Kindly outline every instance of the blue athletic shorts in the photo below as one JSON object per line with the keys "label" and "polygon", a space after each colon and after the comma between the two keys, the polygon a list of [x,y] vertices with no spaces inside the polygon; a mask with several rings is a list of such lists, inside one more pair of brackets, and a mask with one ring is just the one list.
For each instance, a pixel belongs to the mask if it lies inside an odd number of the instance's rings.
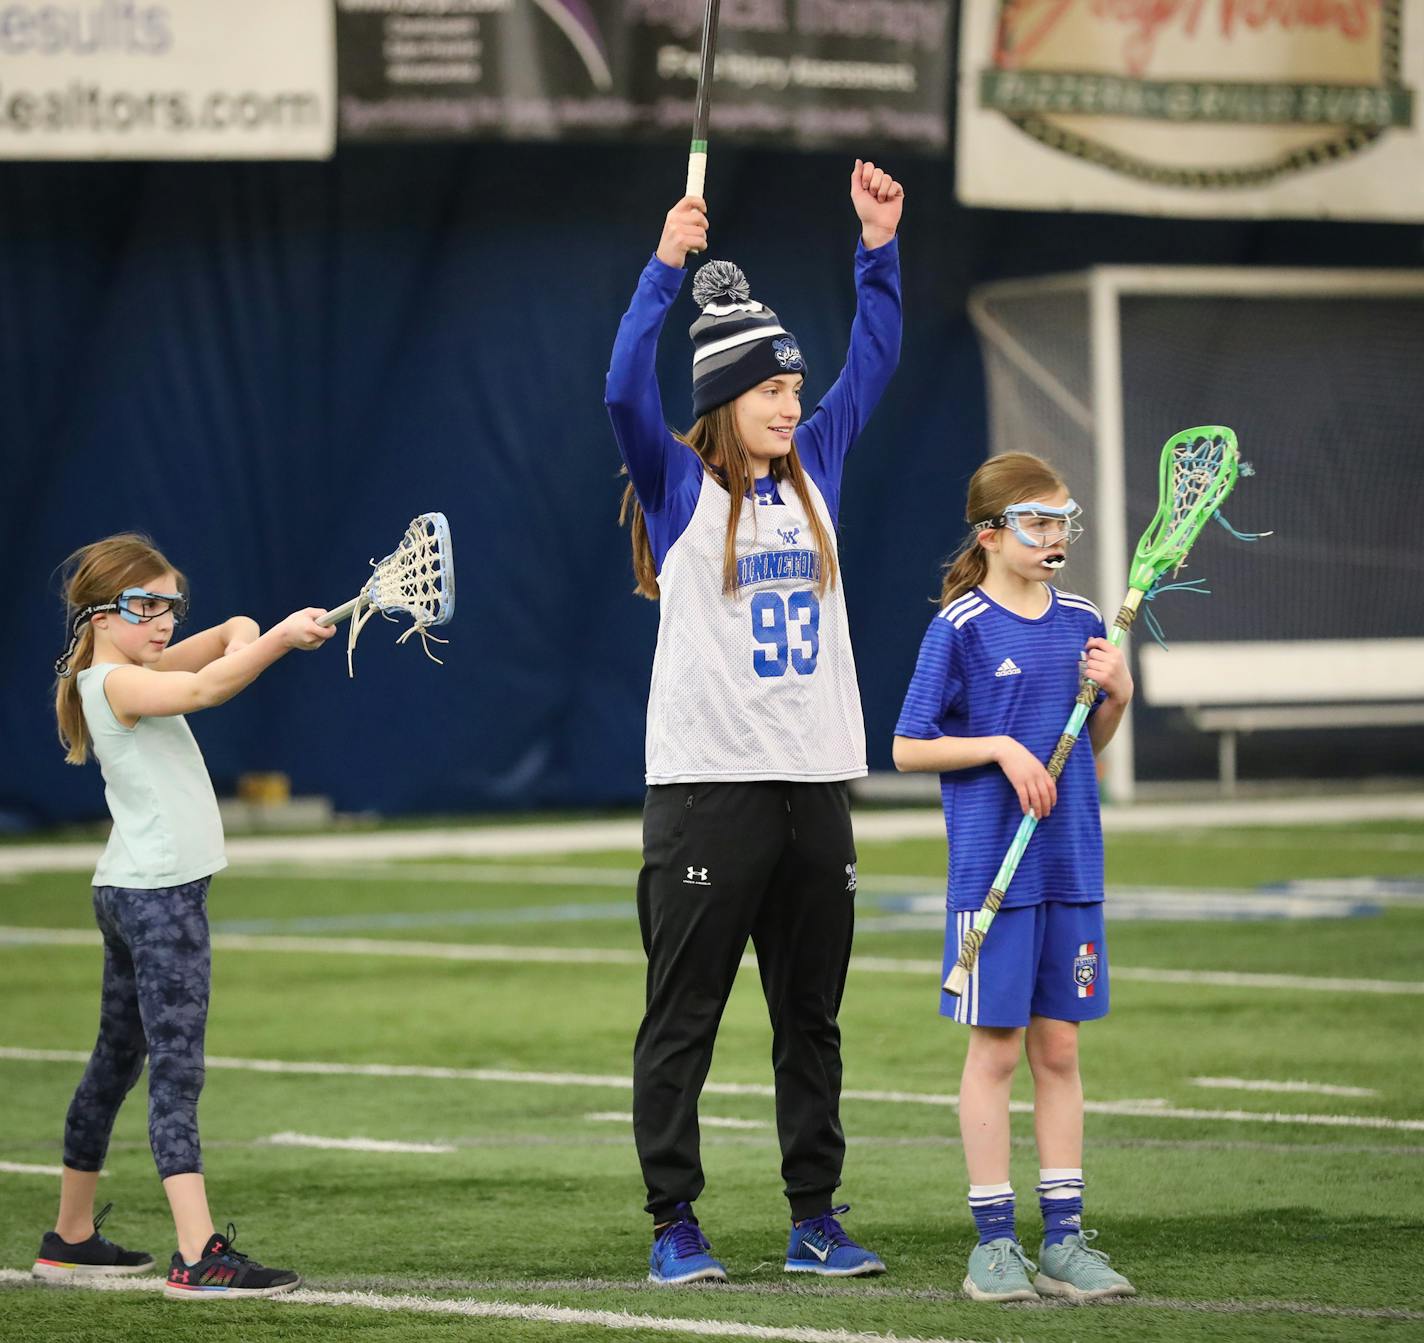
{"label": "blue athletic shorts", "polygon": [[[1107,1015],[1109,1008],[1109,983],[1103,904],[1047,901],[1037,905],[1000,909],[984,941],[977,964],[964,994],[959,999],[941,990],[940,1013],[964,1024],[1000,1027],[1025,1027],[1031,1015],[1066,1021],[1086,1021]],[[964,933],[972,926],[977,911],[949,911],[944,956],[945,977],[956,963]]]}

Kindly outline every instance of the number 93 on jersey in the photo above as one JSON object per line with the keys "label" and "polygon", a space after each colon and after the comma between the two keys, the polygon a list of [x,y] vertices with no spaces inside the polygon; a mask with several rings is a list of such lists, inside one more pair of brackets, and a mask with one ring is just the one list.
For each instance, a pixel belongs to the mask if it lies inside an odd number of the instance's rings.
{"label": "number 93 on jersey", "polygon": [[808,676],[815,672],[820,648],[820,601],[813,590],[799,590],[784,595],[773,590],[756,593],[749,604],[753,639],[752,664],[757,676],[764,678],[777,678],[792,674]]}

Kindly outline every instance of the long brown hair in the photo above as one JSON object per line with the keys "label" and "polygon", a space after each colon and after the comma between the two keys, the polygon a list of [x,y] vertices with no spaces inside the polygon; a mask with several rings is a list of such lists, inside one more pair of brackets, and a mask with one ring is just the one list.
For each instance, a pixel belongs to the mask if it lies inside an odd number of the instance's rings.
{"label": "long brown hair", "polygon": [[[967,495],[965,521],[971,525],[1001,515],[1010,505],[1035,499],[1043,499],[1066,488],[1064,481],[1049,463],[1032,454],[1017,452],[992,457],[981,465],[970,480]],[[944,567],[940,603],[942,607],[984,581],[988,567],[987,554],[979,542],[977,531],[971,533],[967,540]]]}
{"label": "long brown hair", "polygon": [[[62,565],[63,591],[66,604],[66,640],[72,636],[73,623],[83,608],[110,602],[125,589],[166,572],[174,573],[180,590],[187,591],[186,580],[145,535],[124,533],[107,537],[76,550]],[[59,740],[66,750],[65,762],[82,766],[88,758],[91,739],[84,717],[78,684],[78,672],[92,665],[94,650],[93,622],[84,623],[73,656],[69,659],[70,675],[56,678],[55,705]]]}
{"label": "long brown hair", "polygon": [[[736,428],[733,402],[727,402],[700,416],[679,440],[691,448],[733,501],[743,500],[753,491],[755,479],[751,459]],[[819,595],[824,596],[837,577],[837,563],[829,531],[812,503],[808,481],[793,439],[788,456],[771,461],[772,479],[789,482],[806,508],[815,549],[820,557]],[[655,601],[659,598],[657,571],[643,511],[630,482],[624,489],[618,522],[629,524],[636,593]],[[736,592],[736,536],[741,508],[730,507],[724,543],[723,590],[727,596]]]}

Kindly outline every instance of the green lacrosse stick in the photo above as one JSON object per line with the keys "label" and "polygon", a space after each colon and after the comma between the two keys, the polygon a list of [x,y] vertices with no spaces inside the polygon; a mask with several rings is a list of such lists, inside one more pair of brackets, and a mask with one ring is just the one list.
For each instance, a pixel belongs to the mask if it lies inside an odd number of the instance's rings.
{"label": "green lacrosse stick", "polygon": [[[1129,575],[1129,588],[1107,638],[1112,645],[1121,647],[1144,599],[1165,574],[1178,571],[1205,524],[1216,514],[1236,483],[1239,467],[1238,445],[1234,431],[1223,426],[1202,426],[1178,432],[1165,443],[1159,463],[1159,508],[1137,545]],[[964,992],[982,946],[1039,820],[1031,811],[1025,814],[970,930],[965,934],[957,961],[942,987],[956,997]],[[1100,688],[1084,676],[1070,718],[1046,765],[1053,780],[1059,779]]]}

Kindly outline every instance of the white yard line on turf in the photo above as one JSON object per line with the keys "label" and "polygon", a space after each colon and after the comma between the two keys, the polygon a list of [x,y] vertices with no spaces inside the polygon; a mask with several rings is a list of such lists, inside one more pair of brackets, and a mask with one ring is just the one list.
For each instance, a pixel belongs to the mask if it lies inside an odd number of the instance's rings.
{"label": "white yard line on turf", "polygon": [[[543,886],[565,889],[572,887],[608,887],[632,893],[638,879],[637,867],[619,868],[566,865],[496,864],[474,859],[463,863],[422,862],[416,866],[375,861],[361,864],[242,864],[225,869],[223,879],[392,882],[409,885],[415,876],[423,884]],[[1249,888],[1213,887],[1111,886],[1106,889],[1110,914],[1115,902],[1149,899],[1162,902],[1268,900],[1280,905],[1287,902],[1328,904],[1348,899],[1395,904],[1424,903],[1424,880],[1407,878],[1352,877],[1295,880]],[[859,875],[859,892],[904,898],[923,897],[912,907],[914,912],[943,914],[944,876],[867,872]],[[1213,837],[1207,842],[1213,847],[1270,847],[1258,837],[1250,834]],[[1278,841],[1283,849],[1298,850],[1300,837],[1286,833]],[[1379,851],[1384,836],[1368,834],[1354,837],[1367,840],[1370,851]],[[1424,850],[1424,835],[1393,837],[1411,840],[1410,848]],[[1344,847],[1345,836],[1331,836],[1332,851]],[[531,914],[561,906],[525,907]],[[1189,836],[1198,847],[1203,843],[1200,835]],[[1227,839],[1242,839],[1242,845],[1226,844]]]}
{"label": "white yard line on turf", "polygon": [[[406,957],[475,962],[646,966],[642,952],[616,949],[560,948],[357,938],[292,937],[239,934],[214,934],[211,945],[217,950],[307,954],[315,953]],[[1424,995],[1424,981],[1360,979],[1223,971],[1177,970],[1113,965],[1112,974],[1116,979],[1165,984],[1323,992]],[[102,946],[102,938],[97,931],[0,926],[0,945]],[[860,972],[939,976],[942,968],[940,961],[856,956],[850,962],[851,969]],[[742,961],[743,968],[755,968],[755,958],[749,954]]]}
{"label": "white yard line on turf", "polygon": [[[1292,889],[1219,889],[1109,886],[1105,913],[1113,921],[1154,920],[1188,921],[1346,918],[1378,913],[1380,903],[1424,905],[1424,881],[1411,885],[1378,883],[1369,892],[1295,894]],[[618,900],[520,904],[504,908],[472,908],[369,910],[351,914],[218,918],[211,924],[213,934],[376,934],[396,929],[548,925],[613,921],[626,924],[633,908],[625,897]],[[866,877],[860,883],[862,912],[878,908],[881,916],[857,919],[856,932],[923,930],[943,931],[945,919],[943,879]],[[535,886],[563,891],[589,884],[583,874],[611,875],[618,880],[604,883],[633,890],[637,873],[575,868],[497,869],[517,875],[495,879],[483,868],[449,869],[446,880],[470,887],[489,881],[499,886]],[[327,867],[237,869],[238,878],[281,873],[284,880],[329,881],[348,885],[353,880],[409,883],[409,870],[374,864],[346,876]],[[421,882],[428,881],[422,866]]]}
{"label": "white yard line on turf", "polygon": [[[509,1293],[552,1292],[560,1295],[616,1291],[664,1297],[666,1289],[643,1279],[554,1279],[404,1278],[388,1275],[369,1275],[327,1281],[327,1290]],[[1282,1313],[1356,1319],[1424,1320],[1424,1312],[1394,1307],[1341,1306],[1299,1301],[1186,1299],[1140,1296],[1117,1300],[1110,1309],[1135,1309],[1143,1307],[1195,1313],[1254,1314]],[[843,1284],[808,1282],[802,1274],[801,1281],[728,1282],[711,1289],[717,1296],[804,1299],[874,1300],[968,1304],[960,1291],[953,1289],[880,1285],[858,1282],[850,1293]],[[1071,1304],[1042,1301],[1027,1304],[1024,1308],[1079,1309]]]}
{"label": "white yard line on turf", "polygon": [[[313,836],[239,836],[228,839],[225,849],[231,862],[359,862],[364,860],[457,857],[498,858],[641,849],[641,820],[632,818],[624,820],[547,823],[444,829],[332,833]],[[1282,800],[1239,799],[1179,804],[1149,804],[1102,808],[1103,831],[1121,833],[1263,826],[1306,826],[1388,820],[1424,821],[1424,793],[1394,793],[1375,796],[1345,795]],[[71,844],[38,843],[0,846],[0,873],[93,870],[103,844],[86,842]],[[943,816],[936,806],[901,810],[857,812],[856,837],[864,841],[944,838]]]}
{"label": "white yard line on turf", "polygon": [[[364,1288],[348,1282],[343,1291],[359,1291],[363,1298],[378,1294],[374,1288],[402,1288],[401,1295],[383,1298],[392,1301],[435,1299],[407,1295],[407,1291],[520,1292],[572,1293],[621,1291],[658,1296],[667,1290],[641,1280],[577,1279],[417,1279],[407,1280],[378,1277],[355,1280],[373,1284]],[[1114,1302],[1112,1309],[1152,1309],[1179,1312],[1241,1315],[1282,1313],[1317,1317],[1401,1321],[1424,1321],[1424,1312],[1394,1307],[1342,1306],[1287,1300],[1235,1300],[1183,1299],[1140,1296]],[[821,1283],[726,1283],[707,1290],[716,1296],[794,1299],[836,1296],[845,1301],[848,1294]],[[963,1305],[960,1293],[938,1289],[861,1286],[853,1292],[856,1299],[932,1302]],[[156,1277],[81,1280],[71,1290],[124,1291],[161,1291],[163,1279]],[[276,1302],[330,1304],[312,1299],[327,1294],[307,1289],[276,1298]],[[30,1275],[21,1271],[0,1269],[0,1287],[32,1284]],[[899,1336],[876,1334],[866,1335],[821,1331],[835,1341],[868,1339],[880,1343]],[[973,1343],[969,1340],[916,1340],[906,1337],[901,1343]],[[807,1339],[807,1332],[782,1331],[793,1339]],[[1055,1308],[1041,1301],[1037,1308]],[[750,1325],[751,1330],[769,1327]]]}
{"label": "white yard line on turf", "polygon": [[1255,1079],[1209,1077],[1194,1077],[1189,1080],[1195,1086],[1211,1089],[1223,1089],[1262,1092],[1314,1094],[1345,1097],[1368,1098],[1377,1096],[1380,1092],[1369,1088],[1294,1080],[1278,1081]]}
{"label": "white yard line on turf", "polygon": [[[349,1284],[340,1290],[303,1289],[272,1299],[274,1304],[352,1305],[391,1310],[472,1304],[505,1307],[505,1303],[411,1295],[415,1291],[590,1293],[616,1291],[661,1296],[667,1291],[644,1280],[581,1279],[398,1279],[378,1277],[354,1280],[373,1284],[367,1288]],[[1211,1300],[1140,1296],[1112,1302],[1111,1309],[1242,1315],[1286,1314],[1328,1318],[1424,1321],[1424,1312],[1394,1307],[1344,1306],[1289,1300]],[[593,1321],[614,1328],[656,1328],[670,1332],[693,1332],[687,1326],[707,1324],[737,1337],[785,1339],[792,1343],[886,1343],[893,1338],[905,1343],[975,1343],[965,1339],[926,1339],[909,1336],[745,1324],[734,1321],[708,1321],[581,1311],[579,1315],[597,1314],[610,1319]],[[711,1296],[792,1300],[835,1296],[845,1303],[852,1294],[818,1283],[735,1282],[706,1289]],[[967,1304],[958,1292],[940,1289],[860,1285],[852,1295],[859,1300]],[[69,1285],[69,1290],[140,1292],[162,1290],[164,1279],[154,1276],[84,1279]],[[0,1269],[0,1287],[32,1285],[32,1277],[23,1271]],[[534,1322],[583,1323],[583,1319],[565,1321],[542,1314]],[[1026,1303],[1025,1310],[1059,1308],[1047,1302]],[[611,1320],[627,1318],[652,1322],[646,1325],[622,1325]],[[380,1292],[375,1288],[400,1288],[399,1295]],[[544,1312],[560,1308],[530,1307]]]}
{"label": "white yard line on turf", "polygon": [[[631,1090],[630,1076],[370,1063],[365,1064],[233,1058],[207,1056],[206,1068],[278,1074],[426,1079]],[[1408,1131],[1424,1131],[1424,1120],[1387,1118],[1379,1116],[1213,1110],[1168,1106],[1161,1098],[1138,1098],[1113,1101],[1086,1101],[1086,1113],[1152,1119],[1176,1119]],[[955,1094],[853,1089],[842,1090],[843,1100],[953,1107],[959,1103]],[[0,1061],[86,1063],[90,1055],[84,1051],[0,1047]],[[774,1087],[764,1084],[707,1082],[702,1094],[774,1098]],[[1029,1102],[1012,1102],[1010,1108],[1017,1113],[1033,1113]]]}
{"label": "white yard line on turf", "polygon": [[[1177,847],[1221,849],[1247,849],[1260,852],[1297,852],[1301,844],[1300,836],[1292,832],[1296,827],[1278,826],[1264,832],[1252,830],[1248,823],[1239,830],[1223,830],[1204,835],[1201,830],[1185,830],[1178,833],[1152,832],[1151,841],[1154,847]],[[1392,852],[1417,852],[1424,849],[1424,835],[1406,833],[1362,831],[1331,833],[1328,841],[1331,851]]]}
{"label": "white yard line on turf", "polygon": [[[1164,984],[1322,992],[1424,995],[1424,981],[1343,978],[1247,972],[1190,970],[1112,965],[1111,974],[1116,980]],[[859,956],[852,956],[852,970],[874,973],[941,974],[941,961]],[[7,930],[0,928],[0,944],[4,941]],[[749,956],[743,964],[754,965],[755,960]]]}
{"label": "white yard line on turf", "polygon": [[[62,1176],[64,1167],[60,1165],[45,1165],[0,1161],[0,1173],[54,1176]],[[108,1171],[99,1171],[100,1177],[107,1177]]]}
{"label": "white yard line on turf", "polygon": [[[632,902],[627,899],[607,902],[578,902],[555,904],[527,904],[516,908],[496,909],[458,909],[387,912],[373,911],[349,915],[317,915],[264,918],[221,918],[209,924],[213,934],[254,934],[265,935],[354,933],[358,935],[421,928],[538,926],[545,928],[561,924],[607,922],[628,924],[634,915]],[[1332,917],[1328,906],[1345,902],[1310,901],[1310,907],[1322,917]]]}
{"label": "white yard line on turf", "polygon": [[458,1151],[455,1146],[448,1144],[426,1143],[373,1139],[361,1137],[341,1138],[328,1138],[291,1132],[281,1132],[262,1141],[268,1145],[309,1149],[370,1152],[377,1153],[448,1154]]}
{"label": "white yard line on turf", "polygon": [[404,883],[524,884],[558,886],[610,887],[633,892],[638,876],[638,867],[619,868],[566,865],[503,864],[474,860],[461,863],[420,862],[417,866],[389,862],[297,864],[291,862],[235,865],[225,870],[224,876],[264,880],[296,875],[306,879],[345,881],[354,880],[393,881]]}
{"label": "white yard line on turf", "polygon": [[[886,1343],[886,1334],[800,1326],[778,1327],[731,1320],[667,1317],[629,1312],[410,1295],[390,1295],[364,1291],[325,1291],[301,1288],[269,1299],[268,1306],[327,1306],[572,1326],[596,1326],[614,1330],[760,1340],[781,1343]],[[68,1290],[153,1291],[164,1287],[162,1277],[115,1279],[86,1279],[68,1286]],[[973,1339],[895,1335],[905,1343],[980,1343]],[[30,1275],[14,1270],[0,1270],[0,1285],[30,1283]]]}
{"label": "white yard line on turf", "polygon": [[[409,957],[458,961],[545,964],[646,965],[646,957],[640,952],[609,949],[549,948],[419,941],[236,934],[213,934],[212,947],[222,950],[307,954],[317,953]],[[101,934],[84,930],[0,927],[0,944],[75,946],[101,946]]]}
{"label": "white yard line on turf", "polygon": [[[362,937],[421,929],[548,927],[598,923],[628,924],[633,914],[629,900],[528,904],[502,908],[451,908],[440,910],[369,911],[351,914],[216,919],[210,924],[212,934],[305,935],[355,934]],[[1356,918],[1377,914],[1381,902],[1424,905],[1423,882],[1416,894],[1367,899],[1311,896],[1297,899],[1280,893],[1227,890],[1181,892],[1144,888],[1108,889],[1105,912],[1112,923],[1138,921],[1249,921]],[[894,892],[875,901],[876,886],[863,881],[862,916],[856,919],[856,934],[920,931],[943,932],[945,921],[943,890],[920,896],[897,884],[880,887]],[[864,918],[864,911],[878,908],[883,913]]]}
{"label": "white yard line on turf", "polygon": [[1246,972],[1182,970],[1112,966],[1110,973],[1118,979],[1163,984],[1180,984],[1217,987],[1275,989],[1295,991],[1416,995],[1424,994],[1424,982],[1416,981],[1344,978]]}

